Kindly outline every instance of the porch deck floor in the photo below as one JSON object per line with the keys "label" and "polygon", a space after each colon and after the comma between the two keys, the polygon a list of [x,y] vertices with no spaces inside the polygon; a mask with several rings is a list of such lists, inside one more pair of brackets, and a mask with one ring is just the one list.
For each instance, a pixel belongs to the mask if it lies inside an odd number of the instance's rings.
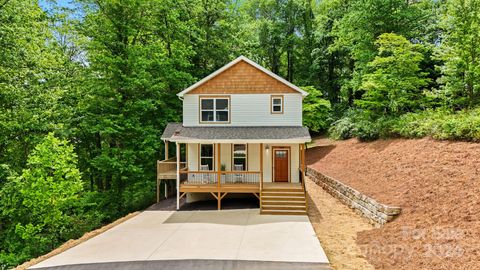
{"label": "porch deck floor", "polygon": [[[237,183],[239,184],[221,184],[220,188],[220,192],[243,193],[260,192],[259,184]],[[211,184],[185,183],[180,184],[180,192],[211,192],[218,191],[218,187],[216,183]],[[302,185],[299,183],[264,183],[263,185],[264,189],[270,188],[273,189],[283,189],[302,188]]]}

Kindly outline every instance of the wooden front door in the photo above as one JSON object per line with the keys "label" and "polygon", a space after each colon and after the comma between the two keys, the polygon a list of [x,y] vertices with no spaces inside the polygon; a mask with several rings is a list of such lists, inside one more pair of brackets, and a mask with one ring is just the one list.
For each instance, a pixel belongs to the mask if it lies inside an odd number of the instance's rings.
{"label": "wooden front door", "polygon": [[277,149],[273,149],[274,159],[273,165],[274,177],[274,182],[288,182],[289,180],[289,149],[283,148],[279,148]]}

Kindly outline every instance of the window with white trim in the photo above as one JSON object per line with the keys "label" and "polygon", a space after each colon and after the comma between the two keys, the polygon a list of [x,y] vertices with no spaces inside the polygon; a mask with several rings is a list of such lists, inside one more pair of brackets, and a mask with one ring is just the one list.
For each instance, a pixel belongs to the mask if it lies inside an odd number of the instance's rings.
{"label": "window with white trim", "polygon": [[200,98],[200,118],[201,122],[225,123],[229,123],[229,102],[230,102],[229,98],[224,97],[214,98],[209,98]]}
{"label": "window with white trim", "polygon": [[214,148],[213,144],[201,144],[200,147],[200,170],[206,170],[210,171],[214,169]]}
{"label": "window with white trim", "polygon": [[233,157],[232,162],[233,160],[233,165],[232,167],[234,171],[246,171],[247,169],[247,145],[245,144],[234,144],[233,147]]}
{"label": "window with white trim", "polygon": [[283,113],[283,96],[271,96],[271,112],[272,114],[279,113],[279,114]]}

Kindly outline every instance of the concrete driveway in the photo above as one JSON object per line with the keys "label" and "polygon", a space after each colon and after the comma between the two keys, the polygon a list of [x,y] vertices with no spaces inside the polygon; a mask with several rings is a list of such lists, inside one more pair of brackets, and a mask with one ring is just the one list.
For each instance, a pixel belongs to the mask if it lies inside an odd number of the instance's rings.
{"label": "concrete driveway", "polygon": [[71,269],[247,269],[329,269],[328,260],[316,236],[307,216],[280,216],[260,215],[258,209],[241,209],[243,210],[201,211],[145,211],[129,220],[89,240],[32,267],[32,268]]}

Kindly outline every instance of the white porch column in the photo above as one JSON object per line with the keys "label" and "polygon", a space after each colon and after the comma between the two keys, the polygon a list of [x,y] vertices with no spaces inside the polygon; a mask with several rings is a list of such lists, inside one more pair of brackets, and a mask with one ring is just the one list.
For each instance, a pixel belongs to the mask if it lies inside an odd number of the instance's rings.
{"label": "white porch column", "polygon": [[165,151],[164,152],[165,156],[165,160],[168,160],[169,152],[169,141],[165,140],[164,141],[164,147]]}
{"label": "white porch column", "polygon": [[176,184],[177,202],[177,210],[179,210],[180,206],[180,190],[179,192],[180,184],[180,146],[178,142],[176,142],[176,170],[177,168],[176,175]]}

